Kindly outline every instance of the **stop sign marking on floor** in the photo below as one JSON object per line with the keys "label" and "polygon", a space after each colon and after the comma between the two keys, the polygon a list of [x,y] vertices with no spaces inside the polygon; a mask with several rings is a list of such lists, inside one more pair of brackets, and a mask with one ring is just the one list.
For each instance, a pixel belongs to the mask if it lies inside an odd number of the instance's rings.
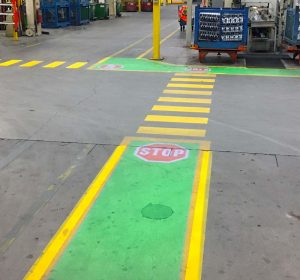
{"label": "stop sign marking on floor", "polygon": [[168,163],[177,161],[182,160],[188,158],[189,154],[189,150],[176,144],[154,143],[153,144],[149,144],[142,146],[136,148],[135,152],[135,156],[136,156],[141,159],[148,162],[153,162]]}

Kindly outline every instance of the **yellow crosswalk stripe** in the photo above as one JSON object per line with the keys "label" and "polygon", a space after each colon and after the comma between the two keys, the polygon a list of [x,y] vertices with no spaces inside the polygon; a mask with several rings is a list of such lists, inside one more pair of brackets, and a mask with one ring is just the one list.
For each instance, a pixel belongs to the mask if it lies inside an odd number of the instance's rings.
{"label": "yellow crosswalk stripe", "polygon": [[213,89],[214,86],[213,85],[201,84],[191,84],[181,83],[183,84],[179,83],[170,83],[166,86],[169,88],[200,88]]}
{"label": "yellow crosswalk stripe", "polygon": [[207,130],[193,129],[171,128],[163,127],[147,127],[141,126],[137,131],[137,133],[142,134],[154,134],[159,135],[157,134],[164,135],[184,136],[197,137],[205,137],[206,131]]}
{"label": "yellow crosswalk stripe", "polygon": [[189,90],[179,90],[171,89],[167,89],[162,92],[165,94],[176,94],[193,95],[203,95],[208,96],[212,95],[212,91],[205,91]]}
{"label": "yellow crosswalk stripe", "polygon": [[183,98],[165,97],[161,97],[157,100],[160,102],[167,102],[190,103],[207,104],[211,104],[211,99],[192,98]]}
{"label": "yellow crosswalk stripe", "polygon": [[1,63],[0,64],[1,67],[4,67],[13,65],[18,63],[22,61],[23,60],[8,60],[8,61]]}
{"label": "yellow crosswalk stripe", "polygon": [[160,122],[179,123],[200,124],[207,124],[208,122],[208,118],[192,117],[178,116],[174,116],[156,115],[147,115],[145,119],[145,121],[152,122]]}
{"label": "yellow crosswalk stripe", "polygon": [[210,74],[194,73],[175,73],[175,76],[183,76],[198,77],[216,77],[216,75],[214,74]]}
{"label": "yellow crosswalk stripe", "polygon": [[78,62],[74,63],[70,65],[67,67],[65,68],[70,69],[78,69],[82,67],[88,63],[89,62]]}
{"label": "yellow crosswalk stripe", "polygon": [[48,64],[42,67],[45,68],[55,68],[59,66],[60,66],[66,62],[64,61],[55,61],[53,62]]}
{"label": "yellow crosswalk stripe", "polygon": [[198,78],[197,78],[172,78],[171,81],[176,82],[199,82],[210,83],[214,83],[215,81],[215,79]]}
{"label": "yellow crosswalk stripe", "polygon": [[29,62],[28,62],[24,64],[20,65],[20,67],[33,67],[43,62],[44,61],[40,61],[34,60]]}
{"label": "yellow crosswalk stripe", "polygon": [[177,112],[182,112],[199,113],[208,113],[210,112],[210,108],[204,107],[193,107],[175,106],[166,106],[154,105],[152,108],[153,111],[160,111]]}

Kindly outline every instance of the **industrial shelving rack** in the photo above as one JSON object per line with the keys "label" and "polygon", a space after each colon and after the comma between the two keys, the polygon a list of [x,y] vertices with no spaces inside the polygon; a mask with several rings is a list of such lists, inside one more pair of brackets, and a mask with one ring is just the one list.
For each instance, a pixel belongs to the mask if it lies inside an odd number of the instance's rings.
{"label": "industrial shelving rack", "polygon": [[277,47],[278,21],[276,16],[278,11],[277,6],[273,1],[269,0],[265,1],[245,0],[242,4],[249,8],[249,20],[248,47],[248,51],[255,52],[277,52]]}
{"label": "industrial shelving rack", "polygon": [[286,18],[286,23],[284,37],[284,41],[289,44],[288,51],[292,53],[293,53],[293,59],[294,59],[298,56],[299,61],[298,59],[300,65],[300,13],[298,5],[294,8],[289,8],[287,9]]}
{"label": "industrial shelving rack", "polygon": [[284,38],[287,43],[300,46],[300,14],[299,7],[295,7],[297,8],[288,8],[287,10],[286,19],[285,34]]}
{"label": "industrial shelving rack", "polygon": [[208,52],[227,52],[234,61],[237,59],[237,52],[246,49],[248,32],[248,8],[241,9],[219,8],[204,8],[197,6],[195,10],[195,17],[194,48],[199,50],[199,58],[201,62],[205,57]]}
{"label": "industrial shelving rack", "polygon": [[[16,0],[11,0],[11,2],[5,1],[0,0],[0,26],[5,26],[5,28],[6,28],[11,25],[13,26],[13,36],[15,40],[18,40],[19,17],[19,11],[18,7],[17,2]],[[7,20],[9,18],[7,17],[12,17],[12,19],[11,21]]]}

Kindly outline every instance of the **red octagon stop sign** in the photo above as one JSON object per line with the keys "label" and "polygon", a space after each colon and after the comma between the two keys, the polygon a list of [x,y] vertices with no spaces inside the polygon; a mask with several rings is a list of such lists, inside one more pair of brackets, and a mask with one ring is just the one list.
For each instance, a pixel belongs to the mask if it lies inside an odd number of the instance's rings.
{"label": "red octagon stop sign", "polygon": [[188,158],[189,152],[187,149],[175,144],[162,144],[156,143],[154,144],[150,144],[138,147],[135,151],[135,155],[141,159],[145,161],[151,162],[155,162],[168,163],[178,161],[183,159]]}

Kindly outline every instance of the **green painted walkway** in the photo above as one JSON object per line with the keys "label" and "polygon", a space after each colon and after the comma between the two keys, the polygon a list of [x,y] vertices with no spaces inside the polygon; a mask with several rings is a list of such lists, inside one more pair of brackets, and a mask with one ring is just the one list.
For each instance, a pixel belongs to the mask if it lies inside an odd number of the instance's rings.
{"label": "green painted walkway", "polygon": [[171,163],[149,162],[143,160],[135,155],[137,147],[148,143],[144,141],[135,141],[130,143],[110,178],[72,240],[57,263],[48,276],[52,280],[78,279],[95,280],[114,280],[118,279],[139,280],[156,279],[171,280],[180,279],[183,262],[190,204],[199,155],[199,144],[177,143],[188,150],[188,157]]}
{"label": "green painted walkway", "polygon": [[264,76],[292,77],[300,77],[300,70],[296,69],[277,69],[257,68],[235,67],[227,67],[209,66],[209,67],[198,65],[192,66],[194,65],[189,66],[169,64],[164,62],[152,61],[147,59],[125,58],[117,58],[113,57],[102,63],[95,64],[88,69],[92,70],[113,71],[130,71],[153,72],[172,73],[179,72],[189,72],[193,71],[193,68],[201,68],[202,72],[207,72],[212,74],[227,75],[241,75]]}

